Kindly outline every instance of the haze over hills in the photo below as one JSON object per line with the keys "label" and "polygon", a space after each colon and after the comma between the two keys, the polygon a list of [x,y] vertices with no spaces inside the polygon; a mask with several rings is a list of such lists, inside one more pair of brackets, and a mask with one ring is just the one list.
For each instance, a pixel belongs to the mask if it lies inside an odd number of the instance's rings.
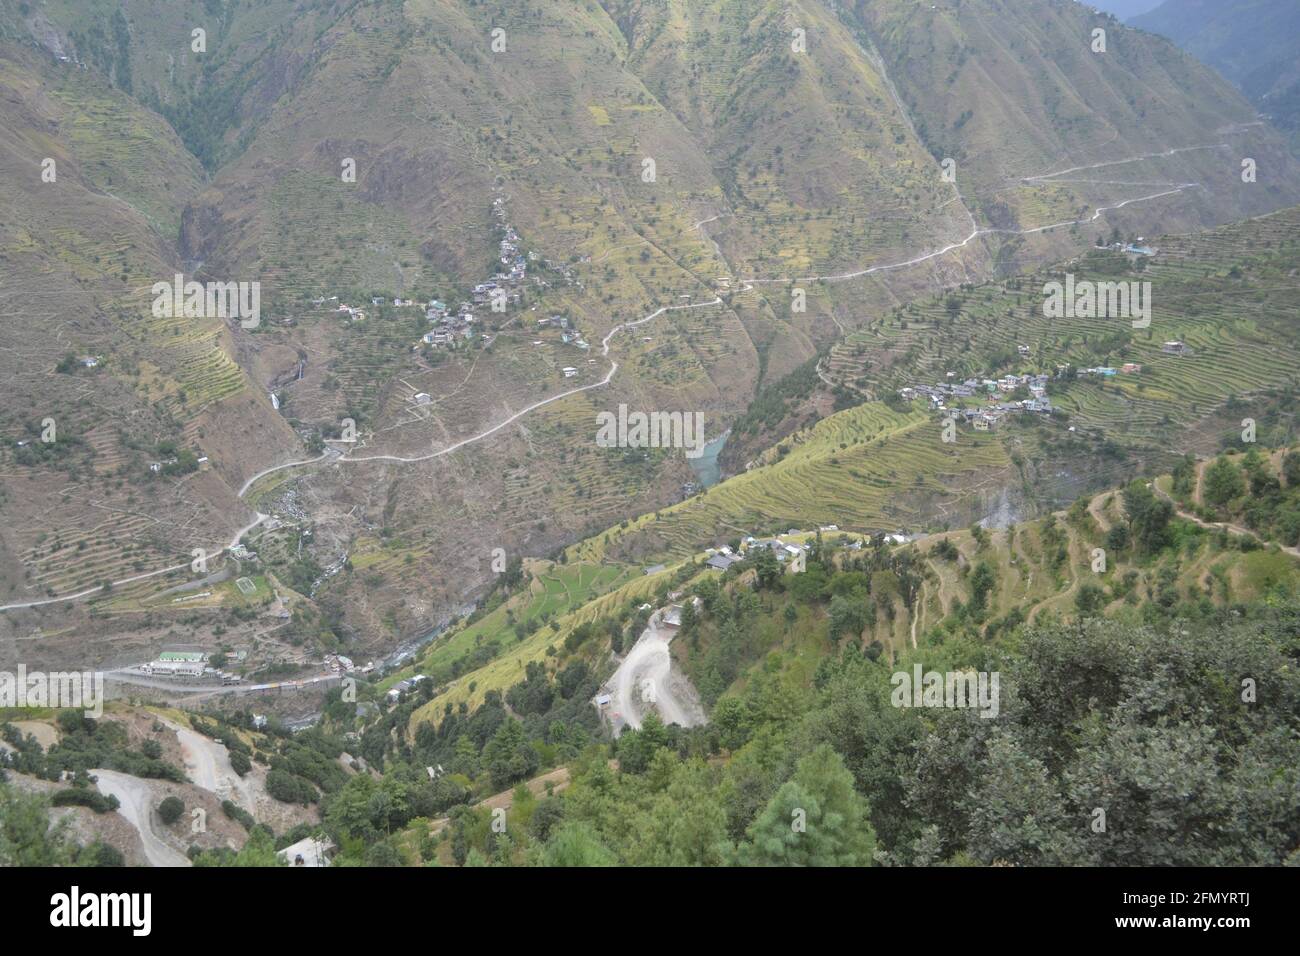
{"label": "haze over hills", "polygon": [[[10,501],[34,502],[31,487],[59,488],[60,509],[28,512],[3,534],[6,604],[54,600],[120,581],[108,605],[127,649],[102,641],[104,657],[137,658],[170,631],[149,596],[169,580],[129,580],[216,552],[261,512],[298,530],[263,545],[286,557],[279,593],[307,596],[328,623],[294,626],[294,640],[384,647],[425,630],[482,591],[494,548],[539,556],[636,513],[673,504],[696,477],[680,456],[617,456],[582,440],[600,410],[629,407],[701,410],[711,437],[737,419],[757,393],[902,300],[1064,258],[1110,227],[1129,235],[1180,232],[1268,211],[1300,200],[1297,166],[1236,90],[1171,45],[1068,2],[987,0],[959,3],[507,3],[4,3],[3,34],[10,95],[1,107],[14,152],[7,177],[38,176],[46,154],[59,161],[58,182],[9,191],[7,293],[18,303],[13,374],[21,401],[5,409],[14,439],[52,416],[65,440],[56,463],[15,449]],[[510,231],[528,272],[504,314],[476,303],[477,336],[454,349],[422,342],[429,322],[394,299],[459,303],[504,266],[497,246]],[[153,318],[150,287],[179,273],[201,280],[261,283],[261,324]],[[75,602],[10,615],[15,635],[59,621],[43,653],[80,648],[85,608]],[[29,307],[51,287],[55,302],[86,300],[65,323]],[[563,315],[586,351],[535,321]],[[358,442],[329,446],[345,418],[357,422]],[[791,282],[808,288],[807,311],[792,309]],[[1245,155],[1259,163],[1258,182],[1241,182]],[[1097,27],[1108,31],[1105,53],[1090,48]],[[332,571],[364,567],[366,584]],[[78,403],[68,382],[97,397]]]}
{"label": "haze over hills", "polygon": [[1130,20],[1130,25],[1168,37],[1236,84],[1275,125],[1291,134],[1294,143],[1300,128],[1300,7],[1286,0],[1167,0],[1162,5]]}
{"label": "haze over hills", "polygon": [[1122,21],[1126,21],[1133,17],[1146,13],[1160,6],[1165,0],[1094,0],[1089,6],[1111,14]]}

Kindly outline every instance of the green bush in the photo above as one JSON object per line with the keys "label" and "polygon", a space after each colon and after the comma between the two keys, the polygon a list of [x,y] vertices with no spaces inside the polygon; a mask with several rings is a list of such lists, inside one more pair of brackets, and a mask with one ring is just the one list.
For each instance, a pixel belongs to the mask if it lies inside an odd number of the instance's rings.
{"label": "green bush", "polygon": [[232,801],[228,800],[224,800],[221,805],[222,810],[228,818],[236,820],[246,830],[251,831],[256,824],[254,817]]}
{"label": "green bush", "polygon": [[177,796],[168,796],[159,804],[158,813],[164,824],[169,826],[179,820],[185,811],[185,804]]}
{"label": "green bush", "polygon": [[86,788],[69,788],[56,792],[51,798],[51,803],[55,806],[85,806],[100,814],[118,809],[120,804],[117,798],[111,795],[105,795],[97,791]]}
{"label": "green bush", "polygon": [[251,769],[251,762],[248,756],[241,752],[237,751],[231,751],[229,755],[230,761],[232,768],[241,778],[247,774]]}

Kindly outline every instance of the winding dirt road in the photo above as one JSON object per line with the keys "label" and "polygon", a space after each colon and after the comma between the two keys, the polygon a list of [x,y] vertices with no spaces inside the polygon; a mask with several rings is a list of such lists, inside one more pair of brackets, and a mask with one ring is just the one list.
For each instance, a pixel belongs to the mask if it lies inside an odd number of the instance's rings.
{"label": "winding dirt road", "polygon": [[223,745],[189,728],[184,727],[165,718],[159,718],[164,724],[175,732],[182,749],[182,756],[187,774],[195,785],[212,793],[222,800],[230,799],[251,814],[256,812],[256,795],[250,782],[236,773],[231,766],[228,749]]}
{"label": "winding dirt road", "polygon": [[117,812],[137,830],[141,838],[146,858],[153,867],[186,867],[191,865],[188,858],[163,840],[154,829],[153,813],[154,793],[148,781],[110,770],[96,769],[89,772],[97,778],[97,787],[102,794],[115,796],[120,804]]}
{"label": "winding dirt road", "polygon": [[677,724],[685,728],[705,723],[706,717],[694,689],[686,678],[673,670],[669,645],[676,633],[675,629],[662,624],[662,611],[655,611],[643,633],[602,691],[610,695],[609,711],[617,733],[627,726],[639,728],[649,712],[657,712],[665,724]]}
{"label": "winding dirt road", "polygon": [[[1149,184],[1168,187],[1163,191],[1125,200],[1109,206],[1098,207],[1090,217],[1026,229],[979,227],[972,221],[972,231],[965,239],[913,258],[893,263],[881,264],[846,273],[818,276],[740,279],[740,291],[747,291],[759,284],[780,284],[792,282],[838,282],[918,265],[965,247],[977,238],[987,235],[1031,235],[1059,228],[1095,222],[1106,212],[1180,193],[1186,190],[1201,187],[1199,183],[1170,183]],[[576,394],[610,384],[619,367],[617,361],[611,360],[610,368],[600,381],[565,391],[531,404],[482,432],[427,455],[411,457],[389,455],[341,456],[332,449],[317,457],[273,466],[255,474],[245,482],[239,493],[241,499],[260,478],[285,470],[314,464],[330,458],[340,464],[372,462],[416,463],[436,459],[487,438],[533,411]],[[1022,178],[1021,182],[1036,184],[1071,181],[1058,178],[1069,174],[1201,150],[1229,148],[1227,143],[1176,148],[1128,158],[1068,168],[1056,172]],[[611,340],[621,331],[642,325],[668,312],[709,307],[723,303],[720,296],[708,302],[663,307],[638,320],[616,325],[602,340],[602,356],[608,357]],[[77,600],[102,591],[103,585],[73,594],[33,601],[0,605],[0,612]],[[115,587],[184,569],[188,564],[180,564],[113,582]],[[267,517],[259,513],[222,551],[228,550]],[[695,229],[719,218],[720,214],[696,224]]]}
{"label": "winding dirt road", "polygon": [[1180,508],[1171,496],[1152,482],[1151,488],[1158,496],[1172,505],[1177,516],[1209,530],[1219,530],[1241,537],[1251,538],[1262,547],[1269,547],[1275,545],[1283,552],[1300,559],[1300,547],[1288,546],[1266,540],[1255,532],[1245,527],[1227,522],[1218,522],[1208,521]]}

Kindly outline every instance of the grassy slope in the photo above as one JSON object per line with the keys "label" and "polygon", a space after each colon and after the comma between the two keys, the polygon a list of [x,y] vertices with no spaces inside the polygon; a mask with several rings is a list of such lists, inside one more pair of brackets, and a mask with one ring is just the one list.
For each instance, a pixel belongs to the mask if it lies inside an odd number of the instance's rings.
{"label": "grassy slope", "polygon": [[[1101,614],[1140,621],[1143,605],[1162,600],[1192,613],[1268,600],[1300,589],[1300,561],[1275,549],[1241,550],[1241,537],[1227,536],[1176,519],[1172,546],[1152,557],[1110,548],[1103,571],[1094,571],[1095,549],[1105,546],[1106,530],[1124,520],[1120,493],[1107,491],[1089,500],[1092,512],[1062,513],[977,537],[965,530],[931,535],[895,550],[912,554],[923,577],[918,600],[909,609],[891,572],[873,574],[866,594],[877,606],[876,621],[856,635],[841,635],[840,642],[880,643],[887,654],[902,654],[913,646],[937,646],[971,626],[971,619],[958,608],[972,601],[971,574],[975,565],[988,564],[996,575],[987,610],[977,618],[976,630],[1012,619],[1031,622],[1079,617],[1076,599],[1085,583],[1102,588]],[[412,716],[411,727],[440,718],[447,704],[477,706],[489,690],[503,692],[522,679],[528,661],[546,661],[549,669],[560,669],[570,655],[553,653],[576,625],[614,617],[621,608],[651,597],[657,588],[691,563],[689,559],[654,575],[638,578],[558,617],[559,631],[544,628],[483,667],[458,676]],[[821,659],[837,649],[830,637],[826,603],[795,599],[796,620],[787,624],[782,613],[789,598],[769,595],[762,600],[759,617],[745,627],[745,665],[730,689],[741,689],[752,675],[747,666],[767,658],[766,667],[789,671],[797,681],[807,684]],[[699,678],[717,637],[715,628],[703,627],[698,638],[675,645],[674,654],[689,675]],[[419,670],[499,626],[492,616],[440,640]],[[608,652],[604,638],[580,653],[602,665]],[[824,542],[835,546],[841,535],[827,533]],[[955,547],[956,557],[943,556],[940,548]],[[856,552],[842,550],[844,560]]]}
{"label": "grassy slope", "polygon": [[[1293,335],[1298,316],[1293,279],[1299,249],[1300,207],[1198,234],[1151,239],[1159,254],[1138,272],[1124,255],[1098,251],[1058,268],[917,303],[894,311],[836,348],[827,365],[836,379],[868,395],[882,396],[903,386],[940,381],[948,370],[960,376],[993,377],[1008,371],[1045,370],[1064,364],[1084,367],[1138,363],[1143,373],[1104,381],[1081,381],[1051,397],[1080,427],[1104,429],[1109,437],[1132,443],[1149,442],[1175,448],[1190,427],[1233,397],[1293,383],[1299,345]],[[1063,280],[1067,272],[1077,281],[1150,282],[1154,309],[1149,329],[1134,329],[1127,319],[1048,318],[1043,315],[1044,283]],[[1191,349],[1185,357],[1162,354],[1162,342],[1182,339]],[[1027,359],[1016,355],[1019,344],[1030,347]]]}
{"label": "grassy slope", "polygon": [[[615,616],[630,605],[650,600],[657,590],[672,578],[669,570],[629,577],[627,570],[610,579],[607,568],[598,577],[626,582],[582,603],[566,604],[566,612],[553,619],[557,627],[544,626],[522,641],[515,644],[512,633],[502,641],[504,652],[485,665],[448,682],[429,703],[418,709],[412,716],[411,728],[425,721],[439,721],[447,705],[466,704],[472,709],[482,702],[485,694],[492,690],[503,691],[523,679],[526,665],[534,661],[547,661],[553,668],[563,655],[556,654],[567,636],[577,627]],[[465,635],[475,632],[476,624],[464,631],[452,633],[438,642],[426,657],[426,661],[440,661],[443,655],[466,644]],[[589,647],[577,653],[589,656],[597,650]],[[488,630],[494,626],[490,615],[484,621]]]}

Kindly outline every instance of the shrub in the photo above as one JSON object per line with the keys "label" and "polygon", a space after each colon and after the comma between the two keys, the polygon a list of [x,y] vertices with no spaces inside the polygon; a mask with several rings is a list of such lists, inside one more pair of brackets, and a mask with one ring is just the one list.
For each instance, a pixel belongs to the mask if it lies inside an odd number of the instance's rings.
{"label": "shrub", "polygon": [[170,825],[178,821],[185,811],[185,804],[177,796],[168,796],[158,805],[158,813],[164,824]]}
{"label": "shrub", "polygon": [[221,805],[223,811],[227,817],[235,820],[246,830],[252,830],[256,823],[253,816],[232,801],[228,800],[224,800]]}
{"label": "shrub", "polygon": [[105,795],[97,791],[86,788],[70,788],[56,792],[51,799],[51,803],[56,806],[85,806],[100,814],[118,809],[120,804],[117,798],[111,795]]}
{"label": "shrub", "polygon": [[276,800],[287,803],[300,803],[306,805],[315,801],[316,795],[314,788],[306,781],[282,769],[272,769],[268,772],[266,783],[268,792]]}

